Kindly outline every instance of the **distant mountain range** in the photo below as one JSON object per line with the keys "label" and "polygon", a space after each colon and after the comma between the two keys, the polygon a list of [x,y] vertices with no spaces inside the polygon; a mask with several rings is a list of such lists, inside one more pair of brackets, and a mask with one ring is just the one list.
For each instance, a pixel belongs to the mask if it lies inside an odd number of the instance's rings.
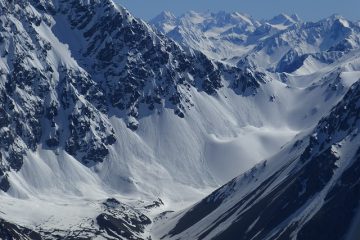
{"label": "distant mountain range", "polygon": [[245,14],[220,12],[216,13],[203,13],[189,12],[177,18],[169,12],[164,12],[149,22],[158,30],[183,45],[203,52],[209,57],[216,60],[236,64],[244,59],[273,72],[286,72],[305,71],[309,73],[316,71],[319,65],[332,63],[343,54],[359,47],[360,37],[360,29],[358,22],[352,22],[340,16],[335,15],[317,22],[302,22],[297,15],[290,16],[281,14],[269,20],[258,21]]}
{"label": "distant mountain range", "polygon": [[360,141],[359,137],[360,89],[360,24],[335,15],[315,23],[302,21],[295,15],[280,15],[268,20],[258,21],[245,14],[220,12],[216,13],[189,12],[178,18],[165,11],[149,23],[137,18],[112,0],[0,0],[0,239],[341,239],[352,240],[355,234],[360,195],[359,186]]}

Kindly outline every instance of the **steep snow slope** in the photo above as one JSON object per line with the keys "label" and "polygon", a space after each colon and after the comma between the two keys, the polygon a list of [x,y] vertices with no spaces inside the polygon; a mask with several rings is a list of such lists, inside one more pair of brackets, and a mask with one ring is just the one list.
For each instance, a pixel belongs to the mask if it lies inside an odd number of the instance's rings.
{"label": "steep snow slope", "polygon": [[[213,61],[199,51],[190,51],[156,32],[146,23],[133,17],[130,13],[110,0],[96,0],[10,1],[0,0],[0,55],[0,190],[0,222],[6,228],[3,234],[19,234],[23,237],[44,236],[51,239],[67,238],[143,239],[149,236],[150,218],[160,211],[182,209],[262,160],[276,153],[298,133],[314,126],[343,96],[353,82],[359,68],[358,52],[347,53],[337,61],[307,75],[268,72],[250,62],[245,61],[237,67]],[[236,21],[247,19],[242,15],[235,15]]]}
{"label": "steep snow slope", "polygon": [[[357,81],[350,89],[343,99],[332,109],[330,114],[322,119],[313,131],[299,135],[277,154],[268,160],[259,164],[249,171],[231,181],[186,211],[166,220],[167,224],[162,223],[156,232],[164,239],[231,239],[236,238],[251,239],[345,239],[354,235],[354,231],[350,232],[352,223],[356,216],[356,211],[359,207],[360,187],[359,181],[360,161],[359,135],[360,119],[359,111],[360,103],[360,81]],[[360,74],[350,76],[359,78]]]}
{"label": "steep snow slope", "polygon": [[[1,139],[1,169],[0,173],[1,201],[1,218],[20,224],[24,229],[31,228],[42,234],[51,234],[55,236],[73,236],[81,233],[92,236],[109,233],[91,231],[93,222],[103,213],[108,211],[101,206],[105,200],[115,196],[123,202],[131,204],[138,199],[147,199],[139,206],[144,210],[146,206],[159,197],[164,199],[165,204],[178,203],[174,208],[179,208],[203,195],[273,152],[293,135],[293,131],[284,127],[284,137],[270,149],[263,144],[259,143],[260,155],[249,156],[236,166],[224,165],[233,171],[225,176],[216,167],[216,159],[208,160],[207,148],[216,146],[230,148],[229,152],[236,151],[237,146],[247,149],[245,139],[259,128],[270,129],[266,137],[277,138],[277,133],[271,130],[278,126],[277,117],[268,117],[269,110],[279,111],[279,106],[269,103],[268,92],[273,88],[260,85],[272,80],[272,75],[261,79],[255,69],[242,70],[211,61],[199,52],[187,53],[175,43],[153,32],[146,23],[133,18],[127,11],[110,1],[0,1],[1,17]],[[233,162],[233,154],[220,160]],[[141,228],[130,231],[137,235],[143,232]],[[134,219],[141,219],[141,215],[135,213]],[[256,129],[247,130],[250,124]],[[114,212],[112,216],[122,221]],[[128,206],[130,212],[137,211]],[[262,106],[265,101],[270,107]],[[254,98],[253,103],[246,96]]]}

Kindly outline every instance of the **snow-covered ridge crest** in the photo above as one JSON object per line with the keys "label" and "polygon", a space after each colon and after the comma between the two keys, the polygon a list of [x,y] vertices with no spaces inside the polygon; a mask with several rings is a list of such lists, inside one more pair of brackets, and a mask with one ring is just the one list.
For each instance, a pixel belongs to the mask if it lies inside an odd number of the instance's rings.
{"label": "snow-covered ridge crest", "polygon": [[305,73],[313,73],[323,66],[330,64],[351,50],[359,48],[359,40],[360,32],[358,24],[341,16],[334,15],[316,22],[310,22],[302,21],[296,14],[292,15],[281,14],[269,20],[257,21],[245,14],[220,12],[216,13],[202,13],[190,12],[176,18],[155,18],[149,22],[157,29],[184,46],[200,50],[209,57],[214,59],[232,64],[236,64],[244,59],[256,62],[260,66],[272,72],[284,72],[300,74]]}
{"label": "snow-covered ridge crest", "polygon": [[[331,113],[322,119],[316,128],[303,136],[299,136],[288,144],[277,154],[270,159],[259,164],[249,171],[231,181],[186,211],[176,215],[163,226],[159,225],[160,230],[167,229],[159,235],[164,239],[188,239],[196,236],[202,239],[227,239],[241,235],[243,239],[289,239],[295,237],[299,239],[338,239],[347,237],[352,223],[358,212],[358,199],[360,186],[357,175],[360,171],[360,162],[359,131],[360,123],[359,106],[360,83],[358,80],[349,90],[342,100],[332,109]],[[343,223],[339,224],[339,217],[343,219]]]}
{"label": "snow-covered ridge crest", "polygon": [[[270,72],[254,58],[245,59],[236,66],[210,59],[206,54],[179,44],[152,29],[148,24],[136,18],[112,1],[91,1],[69,0],[47,1],[19,1],[2,1],[0,28],[0,186],[0,211],[1,225],[26,237],[39,235],[61,238],[79,236],[83,238],[108,237],[113,233],[117,237],[147,239],[149,226],[155,214],[167,210],[178,210],[199,199],[225,182],[275,154],[298,133],[314,127],[342,97],[359,75],[360,67],[358,51],[344,52],[342,56],[309,76],[282,72]],[[231,17],[244,23],[224,33],[227,38],[243,30],[251,32],[258,23],[250,24],[246,15],[234,13]],[[227,23],[227,15],[222,13],[219,17],[219,23]],[[233,195],[225,194],[216,199]]]}
{"label": "snow-covered ridge crest", "polygon": [[[11,189],[11,178],[9,172],[19,172],[32,153],[42,150],[47,150],[61,157],[64,152],[88,167],[95,168],[108,159],[118,150],[112,149],[119,139],[114,126],[124,122],[128,128],[134,131],[140,126],[138,120],[170,110],[179,119],[185,118],[188,111],[196,108],[192,94],[203,94],[208,97],[217,96],[219,91],[226,85],[236,95],[255,94],[264,80],[248,73],[249,69],[245,71],[210,60],[201,52],[187,51],[171,40],[154,32],[144,21],[135,18],[126,10],[110,0],[102,1],[61,0],[57,1],[18,1],[2,2],[1,43],[2,56],[1,61],[1,132],[1,188],[5,191],[10,190],[17,195],[26,196],[26,191],[19,184],[15,184],[19,189]],[[150,154],[149,158],[155,158]]]}
{"label": "snow-covered ridge crest", "polygon": [[172,13],[163,13],[151,20],[150,23],[161,32],[167,35],[176,41],[184,45],[189,46],[194,49],[198,49],[202,51],[209,57],[219,60],[225,60],[231,63],[235,61],[234,57],[238,58],[253,48],[256,42],[279,31],[284,30],[293,25],[302,22],[296,15],[290,16],[283,14],[276,17],[270,20],[265,20],[259,21],[246,14],[237,12],[229,13],[222,11],[216,13],[206,12],[202,13],[200,12],[190,11],[176,18]]}

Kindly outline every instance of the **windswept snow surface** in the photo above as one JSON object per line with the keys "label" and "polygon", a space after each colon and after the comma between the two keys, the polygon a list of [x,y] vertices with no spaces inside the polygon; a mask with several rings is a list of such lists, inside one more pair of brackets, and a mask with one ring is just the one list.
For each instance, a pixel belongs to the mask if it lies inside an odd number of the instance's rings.
{"label": "windswept snow surface", "polygon": [[[146,23],[134,17],[111,0],[101,1],[60,0],[56,1],[21,1],[9,2],[0,0],[2,14],[4,41],[0,43],[2,54],[0,60],[1,73],[0,86],[7,98],[0,110],[5,112],[6,119],[0,118],[2,124],[15,121],[10,127],[1,125],[1,141],[9,141],[6,147],[1,146],[1,182],[5,191],[0,191],[0,218],[38,232],[62,238],[76,236],[80,231],[86,237],[106,238],[113,229],[94,232],[109,216],[98,219],[104,212],[120,215],[121,219],[141,222],[145,229],[131,229],[135,237],[147,238],[152,230],[144,214],[155,220],[161,218],[164,211],[181,211],[238,175],[248,171],[255,165],[281,152],[290,141],[311,131],[360,77],[359,51],[346,52],[332,63],[318,64],[310,55],[296,72],[266,71],[275,55],[281,56],[285,50],[281,47],[260,57],[263,49],[255,53],[248,62],[225,64],[210,60],[200,52],[187,49],[156,32]],[[202,15],[191,11],[183,20],[200,25],[206,22],[220,25],[206,33],[209,39],[222,34],[229,38],[238,28],[251,33],[262,24],[240,13],[211,15]],[[271,22],[283,30],[295,26],[295,17],[281,16]],[[109,198],[114,198],[121,202],[114,208],[104,205]],[[21,164],[9,167],[4,163],[13,159],[19,160]],[[14,74],[14,55],[19,62],[20,70]],[[250,49],[238,49],[232,52],[238,57]],[[230,40],[219,55],[233,48]],[[155,222],[153,231],[165,233]],[[8,75],[14,76],[15,85],[9,84]],[[168,13],[162,18],[172,21],[174,17]],[[339,20],[341,30],[350,26]],[[46,106],[45,113],[36,108],[42,104]],[[199,44],[208,39],[191,39]],[[174,31],[170,25],[165,25],[165,31]],[[245,185],[243,192],[255,185]],[[21,131],[15,131],[15,126],[21,126]],[[199,48],[207,54],[214,52]],[[7,136],[17,133],[13,140]],[[14,153],[25,154],[22,159]],[[111,46],[117,55],[112,57]],[[28,83],[23,79],[38,80]],[[199,29],[186,28],[195,32]],[[20,34],[13,34],[14,28]],[[10,5],[14,11],[7,10]],[[72,13],[75,8],[80,12]]]}
{"label": "windswept snow surface", "polygon": [[322,119],[314,129],[299,135],[271,158],[257,165],[252,169],[229,182],[198,203],[177,214],[169,214],[166,220],[160,220],[153,231],[156,238],[169,239],[230,239],[241,236],[241,239],[345,239],[356,239],[357,229],[353,224],[358,224],[359,194],[360,187],[358,175],[360,168],[359,126],[360,121],[359,106],[360,82],[356,82],[341,101],[332,109],[330,114]]}

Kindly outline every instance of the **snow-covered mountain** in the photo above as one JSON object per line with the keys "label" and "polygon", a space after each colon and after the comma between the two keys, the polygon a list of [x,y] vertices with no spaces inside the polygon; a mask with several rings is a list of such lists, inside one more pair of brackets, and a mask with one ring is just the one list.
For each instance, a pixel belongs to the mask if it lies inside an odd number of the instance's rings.
{"label": "snow-covered mountain", "polygon": [[[22,168],[27,149],[34,153],[41,149],[48,150],[58,156],[62,156],[61,149],[87,167],[96,168],[97,163],[103,163],[111,154],[111,148],[121,147],[122,142],[115,130],[115,125],[125,124],[128,129],[117,130],[136,139],[144,129],[138,129],[140,120],[159,115],[164,112],[182,123],[184,116],[195,107],[193,91],[204,96],[215,98],[226,84],[238,95],[256,93],[263,79],[249,78],[245,81],[238,81],[247,74],[257,74],[249,69],[245,72],[240,69],[213,62],[200,52],[187,53],[177,44],[166,38],[156,35],[147,24],[132,17],[127,11],[110,1],[94,1],[86,2],[74,1],[47,1],[36,3],[26,1],[2,2],[2,83],[1,107],[2,115],[2,143],[4,160],[2,166],[3,175],[10,170],[18,171]],[[16,189],[15,184],[12,189],[22,196],[24,189]],[[128,136],[123,140],[130,141]]]}
{"label": "snow-covered mountain", "polygon": [[[242,61],[223,61],[204,48],[193,49],[181,42],[177,43],[155,29],[149,24],[132,16],[128,11],[111,0],[0,0],[0,239],[146,239],[150,237],[179,235],[184,238],[183,231],[170,229],[181,215],[173,216],[235,177],[249,170],[266,159],[274,159],[278,154],[283,160],[268,161],[267,173],[286,162],[285,148],[297,139],[304,138],[336,104],[340,104],[345,95],[360,76],[359,52],[354,44],[326,63],[317,65],[312,71],[290,72],[280,68],[276,71],[256,58],[262,50],[249,54],[271,38],[275,39],[281,34],[304,26],[296,16],[281,15],[268,21],[257,21],[246,15],[237,13],[201,14],[190,12],[182,20],[187,27],[178,25],[179,20],[167,12],[158,17],[159,27],[171,32],[182,27],[187,31],[197,31],[211,40],[209,46],[217,42],[221,51],[221,44],[233,44],[240,47],[238,36],[243,35],[251,47],[232,56]],[[348,23],[352,33],[344,30],[344,38],[356,41],[357,26]],[[330,29],[319,32],[320,37],[325,39]],[[202,45],[203,39],[192,39],[194,44]],[[258,187],[252,182],[247,185],[249,190]],[[162,224],[162,219],[170,217],[169,224]],[[340,35],[331,47],[342,39]],[[275,48],[281,55],[283,48]],[[258,33],[266,25],[265,32]],[[184,234],[198,234],[192,231]]]}
{"label": "snow-covered mountain", "polygon": [[[276,76],[290,88],[313,90],[323,88],[331,90],[319,95],[327,96],[321,102],[333,97],[330,92],[337,93],[340,88],[354,84],[346,94],[333,109],[322,112],[319,123],[302,130],[277,153],[231,181],[194,205],[180,212],[164,214],[158,221],[153,229],[154,238],[169,239],[345,239],[357,239],[357,219],[360,196],[358,178],[359,151],[360,146],[359,129],[359,101],[360,97],[359,72],[359,32],[358,25],[340,16],[335,15],[316,23],[302,22],[295,16],[280,15],[268,21],[259,22],[259,26],[251,32],[242,31],[248,40],[258,33],[262,33],[249,50],[242,55],[236,54],[240,60],[236,63],[239,68],[252,67],[266,75]],[[179,18],[176,29],[183,26],[183,19],[187,19],[189,25],[183,29],[197,28],[198,32],[194,34],[185,31],[173,36],[174,30],[168,32],[153,23],[155,27],[183,45],[195,49],[200,49],[211,58],[234,63],[233,59],[218,55],[206,47],[215,43],[221,34],[216,33],[209,44],[201,40],[193,44],[189,36],[205,36],[210,29],[202,29],[203,22],[194,20],[185,15]],[[318,104],[319,97],[309,99],[302,93],[298,103],[303,106]],[[240,42],[237,47],[250,46],[245,42]],[[312,112],[316,114],[319,108],[315,107]],[[217,28],[213,25],[210,31]],[[271,100],[279,99],[274,96]],[[293,121],[298,118],[293,116]]]}
{"label": "snow-covered mountain", "polygon": [[289,28],[285,31],[283,31],[266,39],[257,46],[244,57],[251,61],[255,62],[260,66],[274,72],[285,72],[299,74],[301,75],[315,72],[320,68],[325,65],[331,64],[348,52],[359,48],[360,44],[360,28],[353,23],[340,16],[335,15],[315,23],[307,22]]}
{"label": "snow-covered mountain", "polygon": [[[271,81],[271,76],[259,78],[256,69],[240,69],[212,61],[200,52],[188,52],[169,39],[156,33],[144,22],[133,17],[124,9],[111,1],[82,1],[78,0],[46,1],[20,1],[0,1],[1,17],[1,156],[1,217],[9,228],[15,229],[12,224],[20,224],[19,229],[32,229],[41,235],[58,236],[105,236],[110,235],[99,222],[98,217],[105,212],[103,204],[107,199],[118,198],[129,208],[128,212],[137,212],[132,206],[145,210],[161,197],[167,205],[177,201],[179,208],[197,199],[237,174],[249,168],[263,157],[273,153],[296,132],[284,128],[280,134],[273,130],[278,121],[271,119],[261,110],[262,102],[268,103],[268,93],[259,94],[257,103],[249,104],[245,96],[258,94],[263,83]],[[254,157],[249,152],[242,162],[233,162],[239,146],[245,150],[250,143],[244,140],[249,136],[259,145],[259,153]],[[230,162],[218,170],[216,156],[225,148],[230,154],[222,160]],[[134,220],[121,218],[112,214],[121,224],[116,224],[118,229]],[[276,139],[271,148],[257,139]],[[258,103],[259,108],[256,115],[249,114]],[[136,228],[132,233],[137,236],[144,230]],[[137,213],[135,219],[141,218]]]}
{"label": "snow-covered mountain", "polygon": [[349,51],[359,48],[360,38],[360,31],[358,23],[350,21],[340,16],[335,15],[317,22],[302,22],[297,15],[290,15],[281,14],[269,20],[257,21],[245,14],[220,12],[216,14],[189,12],[177,18],[168,12],[164,12],[149,22],[158,30],[183,45],[195,49],[200,50],[210,58],[234,64],[245,61],[254,63],[258,66],[273,72],[285,72],[312,73],[322,66],[333,62]]}
{"label": "snow-covered mountain", "polygon": [[358,239],[359,236],[351,235],[352,223],[359,210],[360,184],[359,180],[360,164],[360,82],[358,81],[350,89],[341,101],[332,109],[329,115],[323,118],[315,128],[307,134],[300,135],[283,147],[279,153],[257,165],[249,171],[231,181],[186,211],[172,219],[174,225],[168,224],[168,233],[162,239],[304,239]]}
{"label": "snow-covered mountain", "polygon": [[227,62],[234,63],[242,56],[250,51],[258,44],[260,40],[273,35],[292,26],[300,22],[300,20],[297,15],[290,16],[281,14],[267,21],[258,21],[254,19],[249,15],[236,12],[230,13],[225,12],[211,13],[210,12],[202,13],[191,11],[179,17],[175,17],[171,12],[163,12],[149,22],[159,31],[185,46],[188,46],[194,49],[200,50],[212,59],[223,60]]}

